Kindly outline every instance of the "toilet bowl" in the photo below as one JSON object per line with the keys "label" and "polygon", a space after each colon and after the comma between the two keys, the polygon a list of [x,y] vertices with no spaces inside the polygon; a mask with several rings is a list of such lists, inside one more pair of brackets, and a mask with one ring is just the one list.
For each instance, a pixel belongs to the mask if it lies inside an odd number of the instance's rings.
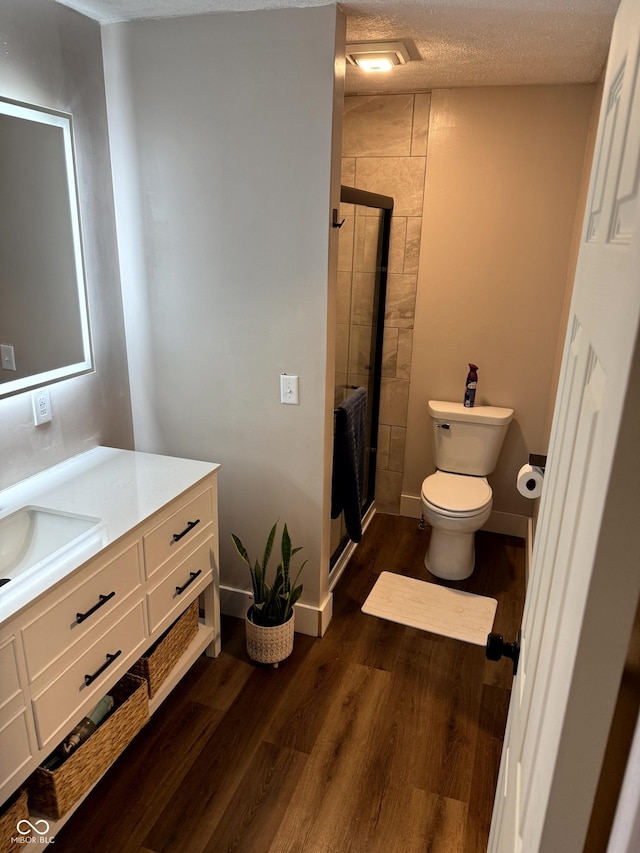
{"label": "toilet bowl", "polygon": [[436,471],[423,481],[421,495],[423,514],[433,529],[424,563],[431,573],[444,579],[459,580],[467,578],[473,571],[475,558],[474,535],[488,520],[492,507],[492,491],[486,478],[495,468],[506,433],[513,416],[513,409],[489,406],[464,407],[461,403],[429,400],[428,405]]}
{"label": "toilet bowl", "polygon": [[488,520],[492,507],[492,491],[485,477],[437,471],[422,482],[421,499],[423,514],[432,528],[430,541],[424,561],[426,568],[433,574],[441,578],[451,580],[463,580],[472,574],[475,562],[475,534]]}

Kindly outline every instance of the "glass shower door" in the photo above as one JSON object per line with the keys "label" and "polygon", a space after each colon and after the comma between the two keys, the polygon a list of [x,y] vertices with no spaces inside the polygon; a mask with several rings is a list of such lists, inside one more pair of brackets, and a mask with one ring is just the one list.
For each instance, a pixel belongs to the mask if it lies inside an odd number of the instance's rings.
{"label": "glass shower door", "polygon": [[[387,197],[343,187],[339,244],[336,343],[335,407],[339,406],[354,389],[364,387],[367,393],[366,441],[361,513],[363,517],[374,501],[376,459],[386,281],[390,220],[393,200]],[[332,565],[349,541],[342,513],[337,519],[332,519],[331,536]]]}

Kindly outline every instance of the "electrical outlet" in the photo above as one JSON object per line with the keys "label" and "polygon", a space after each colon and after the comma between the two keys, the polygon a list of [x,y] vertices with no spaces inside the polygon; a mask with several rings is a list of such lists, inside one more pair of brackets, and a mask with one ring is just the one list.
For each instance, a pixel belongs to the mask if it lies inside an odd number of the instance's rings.
{"label": "electrical outlet", "polygon": [[32,402],[35,426],[39,426],[52,420],[50,398],[48,389],[40,389],[32,393]]}
{"label": "electrical outlet", "polygon": [[281,403],[284,404],[298,404],[298,375],[281,374],[280,379]]}

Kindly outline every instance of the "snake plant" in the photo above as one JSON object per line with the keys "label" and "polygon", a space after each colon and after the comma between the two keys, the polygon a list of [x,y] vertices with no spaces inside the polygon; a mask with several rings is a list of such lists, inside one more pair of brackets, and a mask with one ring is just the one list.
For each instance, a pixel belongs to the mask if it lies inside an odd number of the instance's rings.
{"label": "snake plant", "polygon": [[270,530],[261,561],[252,562],[243,544],[237,535],[231,534],[237,552],[249,568],[252,582],[254,602],[247,617],[255,624],[263,626],[283,625],[290,618],[293,607],[300,597],[303,589],[302,584],[296,585],[301,572],[307,560],[302,563],[292,584],[290,577],[291,560],[302,548],[292,548],[290,536],[285,523],[281,539],[281,560],[276,568],[274,580],[270,585],[266,579],[268,565],[273,548],[278,521]]}

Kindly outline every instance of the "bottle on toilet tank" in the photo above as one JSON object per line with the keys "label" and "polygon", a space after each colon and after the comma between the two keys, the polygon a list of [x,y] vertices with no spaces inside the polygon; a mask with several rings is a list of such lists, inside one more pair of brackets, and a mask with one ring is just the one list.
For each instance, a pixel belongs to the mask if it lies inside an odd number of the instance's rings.
{"label": "bottle on toilet tank", "polygon": [[464,406],[469,408],[474,406],[478,378],[477,375],[478,368],[475,364],[469,363],[469,372],[467,376],[464,397]]}

